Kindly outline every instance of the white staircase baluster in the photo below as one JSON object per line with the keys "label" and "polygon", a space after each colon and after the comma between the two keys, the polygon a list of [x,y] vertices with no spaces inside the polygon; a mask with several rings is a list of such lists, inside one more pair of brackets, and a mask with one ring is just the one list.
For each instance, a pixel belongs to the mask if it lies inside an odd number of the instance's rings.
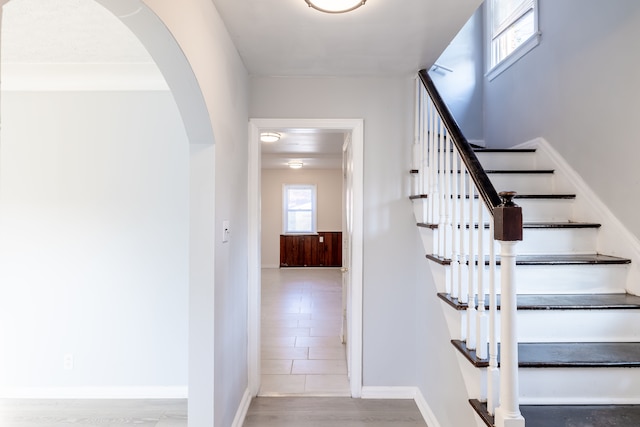
{"label": "white staircase baluster", "polygon": [[437,182],[437,158],[436,111],[430,99],[429,100],[430,109],[429,114],[429,164],[430,168],[429,181],[429,218],[429,223],[436,224],[439,222],[437,217],[439,196]]}
{"label": "white staircase baluster", "polygon": [[439,206],[438,237],[439,235],[438,255],[442,257],[446,257],[445,245],[446,235],[446,228],[445,224],[446,214],[446,182],[448,174],[445,168],[445,163],[446,139],[444,134],[445,132],[441,118],[438,114],[437,118],[438,144],[438,172]]}
{"label": "white staircase baluster", "polygon": [[[469,270],[466,246],[468,235],[466,228],[466,221],[467,185],[466,167],[462,161],[460,163],[460,187],[459,198],[460,202],[459,207],[459,221],[460,225],[459,234],[458,278],[459,302],[464,304],[468,302],[467,274]],[[468,335],[467,322],[463,321],[461,324],[461,340],[466,342]]]}
{"label": "white staircase baluster", "polygon": [[418,171],[418,174],[412,174],[411,183],[411,195],[416,195],[420,194],[421,153],[421,135],[423,123],[421,119],[422,111],[422,107],[421,102],[422,94],[420,82],[416,77],[415,111],[414,120],[414,141],[412,149],[411,170]]}
{"label": "white staircase baluster", "polygon": [[498,357],[497,322],[497,300],[496,277],[496,256],[495,252],[496,242],[493,238],[494,234],[494,222],[491,217],[490,224],[489,265],[489,305],[490,309],[489,314],[488,337],[489,341],[489,365],[487,373],[488,388],[487,407],[489,414],[493,415],[499,400],[499,380]]}
{"label": "white staircase baluster", "polygon": [[467,326],[468,334],[466,344],[467,348],[471,350],[476,349],[477,341],[476,333],[477,311],[475,306],[476,302],[475,269],[475,237],[476,231],[474,225],[474,205],[475,189],[473,181],[469,179],[468,193],[469,197],[468,222],[468,245],[467,249],[468,253],[468,298],[467,321]]}
{"label": "white staircase baluster", "polygon": [[483,203],[478,203],[478,230],[477,257],[478,261],[477,274],[478,316],[477,331],[477,345],[476,353],[478,358],[483,359],[487,359],[488,355],[487,338],[487,326],[488,320],[485,305],[484,268],[485,270],[484,251],[484,217],[485,207]]}
{"label": "white staircase baluster", "polygon": [[444,205],[444,225],[443,240],[444,244],[443,251],[443,255],[445,258],[450,260],[452,257],[452,220],[451,216],[452,202],[452,182],[454,174],[452,170],[451,160],[452,154],[452,142],[449,134],[443,126],[442,133],[443,133],[444,145],[443,155],[444,159],[444,169],[443,176],[445,180],[445,184],[443,201]]}
{"label": "white staircase baluster", "polygon": [[460,232],[459,207],[461,203],[459,196],[460,175],[458,163],[459,157],[455,148],[452,154],[452,182],[451,211],[452,223],[451,238],[452,246],[450,276],[450,291],[451,297],[456,299],[460,297],[459,278],[459,236]]}

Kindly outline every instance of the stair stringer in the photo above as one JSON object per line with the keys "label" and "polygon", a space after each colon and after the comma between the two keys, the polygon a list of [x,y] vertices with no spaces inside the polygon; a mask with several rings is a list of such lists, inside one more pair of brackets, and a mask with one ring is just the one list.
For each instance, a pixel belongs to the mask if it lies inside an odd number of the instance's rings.
{"label": "stair stringer", "polygon": [[[486,368],[479,369],[471,364],[458,352],[451,347],[455,355],[460,372],[465,386],[466,396],[461,401],[467,401],[472,398],[476,398],[479,396],[486,396],[486,390],[482,390],[482,384],[485,384],[484,378],[486,375]],[[459,339],[461,331],[461,324],[464,320],[464,313],[454,311],[441,300],[437,303],[441,309],[447,325],[451,339]],[[451,269],[450,265],[442,265],[425,259],[429,264],[429,271],[436,286],[438,292],[444,292],[446,289],[446,284],[450,277]],[[434,241],[437,241],[437,230],[428,228],[420,228],[419,232],[423,245],[424,255],[432,254]],[[427,199],[413,199],[415,220],[418,224],[424,222],[423,211]],[[478,427],[486,427],[486,425],[477,414],[473,415]]]}
{"label": "stair stringer", "polygon": [[597,242],[597,252],[630,258],[632,262],[628,267],[626,290],[631,294],[640,295],[640,242],[617,218],[600,198],[593,191],[585,181],[553,147],[548,141],[540,137],[513,147],[514,149],[529,148],[536,149],[537,167],[554,169],[556,177],[555,189],[559,192],[570,191],[575,193],[576,197],[573,208],[573,220],[597,222],[603,225],[598,235]]}

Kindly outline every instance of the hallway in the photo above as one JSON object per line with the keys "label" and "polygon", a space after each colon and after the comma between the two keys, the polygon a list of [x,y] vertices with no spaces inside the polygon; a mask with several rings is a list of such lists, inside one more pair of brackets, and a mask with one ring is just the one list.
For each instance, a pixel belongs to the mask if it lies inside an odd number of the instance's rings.
{"label": "hallway", "polygon": [[350,396],[345,349],[345,345],[341,343],[342,282],[340,270],[331,268],[310,269],[262,269],[262,339],[261,362],[262,368],[260,396]]}

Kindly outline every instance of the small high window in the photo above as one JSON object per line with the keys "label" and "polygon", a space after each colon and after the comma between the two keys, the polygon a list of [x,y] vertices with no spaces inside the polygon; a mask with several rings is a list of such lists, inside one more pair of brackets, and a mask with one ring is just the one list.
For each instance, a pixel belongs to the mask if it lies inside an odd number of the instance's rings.
{"label": "small high window", "polygon": [[285,234],[304,233],[317,233],[316,224],[317,213],[316,200],[316,185],[285,184],[283,188],[283,228]]}
{"label": "small high window", "polygon": [[487,0],[487,20],[490,38],[489,59],[489,69],[488,78],[492,79],[514,63],[539,43],[538,20],[538,0]]}

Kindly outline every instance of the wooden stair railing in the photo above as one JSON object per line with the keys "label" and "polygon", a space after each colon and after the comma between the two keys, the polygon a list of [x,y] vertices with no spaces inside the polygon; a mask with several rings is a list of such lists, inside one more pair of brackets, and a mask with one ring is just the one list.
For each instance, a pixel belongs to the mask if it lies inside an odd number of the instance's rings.
{"label": "wooden stair railing", "polygon": [[[413,182],[412,197],[423,199],[421,216],[422,222],[434,230],[436,236],[433,241],[431,254],[426,254],[430,259],[450,266],[446,291],[452,298],[464,303],[477,300],[478,304],[468,304],[466,319],[459,334],[469,350],[475,350],[479,359],[488,359],[487,383],[481,386],[481,400],[486,400],[489,413],[494,416],[496,427],[524,427],[524,419],[520,413],[518,395],[518,350],[516,316],[516,292],[515,279],[516,243],[522,239],[523,222],[521,209],[512,200],[516,193],[509,191],[497,192],[470,145],[437,90],[426,70],[421,70],[416,81],[415,132],[412,168]],[[500,368],[498,368],[497,305],[498,292],[501,296]],[[501,280],[499,291],[496,281],[496,243],[499,243]],[[489,314],[485,308],[485,294],[489,299]],[[485,225],[488,221],[490,233],[485,236]],[[487,258],[489,267],[486,276],[484,266]]]}

